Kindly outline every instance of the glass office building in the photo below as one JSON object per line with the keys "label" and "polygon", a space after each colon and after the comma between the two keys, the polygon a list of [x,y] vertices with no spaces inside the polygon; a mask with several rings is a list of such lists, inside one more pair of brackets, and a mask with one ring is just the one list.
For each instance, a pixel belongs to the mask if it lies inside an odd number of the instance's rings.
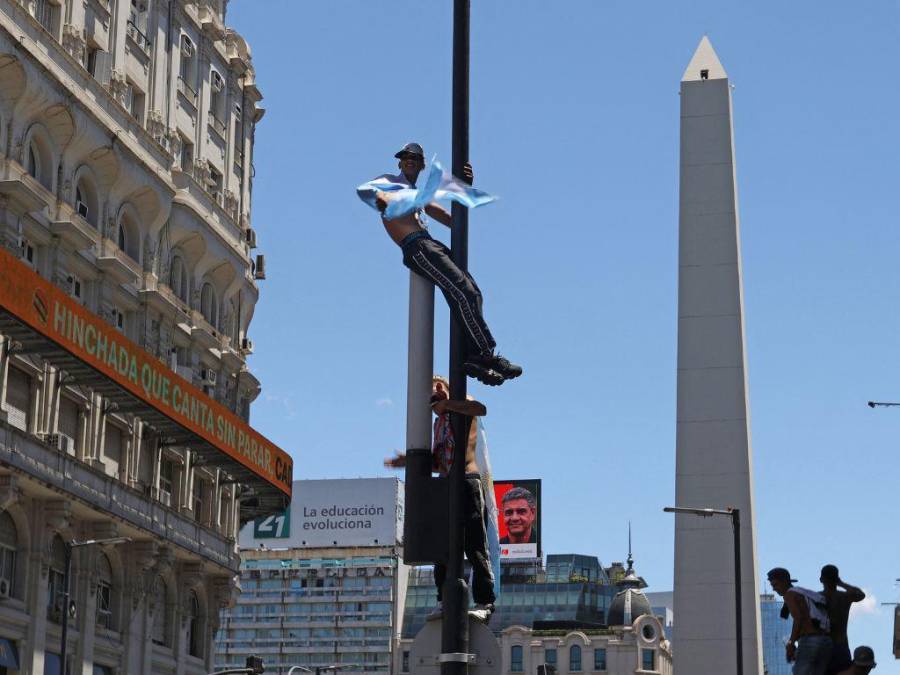
{"label": "glass office building", "polygon": [[762,594],[760,598],[762,641],[764,672],[770,675],[791,675],[792,667],[786,660],[785,647],[790,635],[792,625],[790,620],[781,619],[780,612],[783,602],[780,597],[770,594]]}
{"label": "glass office building", "polygon": [[[504,561],[501,566],[501,594],[490,623],[491,628],[498,632],[509,626],[519,625],[531,628],[535,621],[573,622],[585,626],[604,626],[609,606],[619,589],[611,583],[608,569],[604,569],[597,557],[577,554],[549,554],[545,567],[540,559]],[[402,632],[403,638],[413,638],[424,625],[427,616],[436,605],[436,591],[431,567],[422,567],[411,570],[406,597],[406,607]]]}

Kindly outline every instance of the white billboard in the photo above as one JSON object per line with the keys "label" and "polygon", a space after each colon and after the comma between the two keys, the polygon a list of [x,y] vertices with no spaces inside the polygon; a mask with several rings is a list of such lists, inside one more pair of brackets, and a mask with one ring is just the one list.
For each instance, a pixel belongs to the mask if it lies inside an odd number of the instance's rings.
{"label": "white billboard", "polygon": [[239,539],[240,548],[258,548],[262,545],[268,548],[314,548],[338,546],[387,546],[399,544],[402,536],[403,509],[403,491],[401,482],[395,478],[302,480],[293,482],[293,493],[290,507],[284,512],[256,519],[242,528]]}

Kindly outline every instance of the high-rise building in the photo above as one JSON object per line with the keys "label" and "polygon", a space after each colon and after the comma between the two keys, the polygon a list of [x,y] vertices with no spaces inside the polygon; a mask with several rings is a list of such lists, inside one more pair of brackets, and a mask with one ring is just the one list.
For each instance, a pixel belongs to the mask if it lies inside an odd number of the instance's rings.
{"label": "high-rise building", "polygon": [[780,614],[783,603],[781,599],[772,594],[760,594],[760,610],[762,634],[763,673],[770,675],[790,675],[792,671],[792,665],[787,662],[785,648],[791,633],[792,622],[781,618]]}
{"label": "high-rise building", "polygon": [[217,639],[216,668],[243,666],[245,657],[252,652],[263,659],[267,673],[286,673],[293,665],[309,668],[339,666],[357,673],[390,673],[392,656],[402,623],[408,570],[402,562],[400,540],[403,513],[402,484],[395,478],[376,479],[316,480],[294,482],[292,507],[284,513],[258,520],[241,531],[241,592],[234,607],[224,611]]}
{"label": "high-rise building", "polygon": [[[257,241],[250,225],[253,128],[263,114],[248,46],[238,33],[225,27],[224,0],[22,0],[0,3],[0,341],[0,648],[6,669],[39,675],[60,673],[62,628],[68,625],[67,658],[71,673],[209,673],[219,608],[230,602],[238,569],[237,535],[241,522],[283,509],[291,495],[291,459],[248,426],[249,409],[261,386],[245,365],[252,346],[247,333],[264,272],[261,258],[250,258]],[[67,575],[71,603],[64,602]]]}
{"label": "high-rise building", "polygon": [[[703,37],[682,77],[680,95],[680,174],[676,459],[676,506],[692,508],[739,508],[741,556],[740,585],[743,672],[759,673],[760,639],[751,438],[744,330],[742,275],[730,81],[708,39]],[[689,513],[675,515],[674,603],[677,613],[674,635],[679,670],[694,675],[733,675],[737,672],[732,523],[728,517],[702,518]]]}

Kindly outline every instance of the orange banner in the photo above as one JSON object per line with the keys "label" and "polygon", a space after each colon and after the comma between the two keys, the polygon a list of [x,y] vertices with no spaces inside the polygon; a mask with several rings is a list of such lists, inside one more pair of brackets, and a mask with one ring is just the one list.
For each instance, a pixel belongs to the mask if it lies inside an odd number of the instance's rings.
{"label": "orange banner", "polygon": [[178,424],[202,438],[289,496],[292,488],[292,460],[289,455],[269,441],[226,408],[182,378],[153,356],[96,315],[83,307],[54,285],[41,277],[0,246],[0,307],[66,350]]}

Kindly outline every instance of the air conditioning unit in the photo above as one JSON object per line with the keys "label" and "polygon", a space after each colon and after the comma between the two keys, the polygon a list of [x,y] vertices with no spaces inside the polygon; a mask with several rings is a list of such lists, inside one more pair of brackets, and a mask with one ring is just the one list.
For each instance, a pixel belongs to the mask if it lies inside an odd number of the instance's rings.
{"label": "air conditioning unit", "polygon": [[201,372],[201,378],[204,384],[211,386],[215,386],[217,381],[217,373],[210,369],[202,369]]}
{"label": "air conditioning unit", "polygon": [[55,434],[51,434],[47,436],[47,444],[65,453],[70,453],[74,452],[74,439],[65,434],[59,433]]}
{"label": "air conditioning unit", "polygon": [[254,278],[258,280],[266,280],[265,263],[265,256],[261,254],[256,256],[256,261],[254,274]]}
{"label": "air conditioning unit", "polygon": [[88,218],[89,210],[88,206],[81,200],[76,200],[76,211],[82,218],[86,219]]}
{"label": "air conditioning unit", "polygon": [[194,374],[192,366],[186,366],[176,365],[175,370],[177,374],[189,382],[192,382]]}
{"label": "air conditioning unit", "polygon": [[11,585],[9,580],[5,578],[0,578],[0,599],[8,599],[10,596]]}
{"label": "air conditioning unit", "polygon": [[162,489],[158,489],[158,501],[166,506],[171,506],[171,493]]}
{"label": "air conditioning unit", "polygon": [[257,247],[256,233],[254,229],[250,228],[245,231],[245,240],[251,249],[253,249]]}
{"label": "air conditioning unit", "polygon": [[245,337],[241,340],[241,347],[242,351],[249,353],[253,352],[253,341]]}

